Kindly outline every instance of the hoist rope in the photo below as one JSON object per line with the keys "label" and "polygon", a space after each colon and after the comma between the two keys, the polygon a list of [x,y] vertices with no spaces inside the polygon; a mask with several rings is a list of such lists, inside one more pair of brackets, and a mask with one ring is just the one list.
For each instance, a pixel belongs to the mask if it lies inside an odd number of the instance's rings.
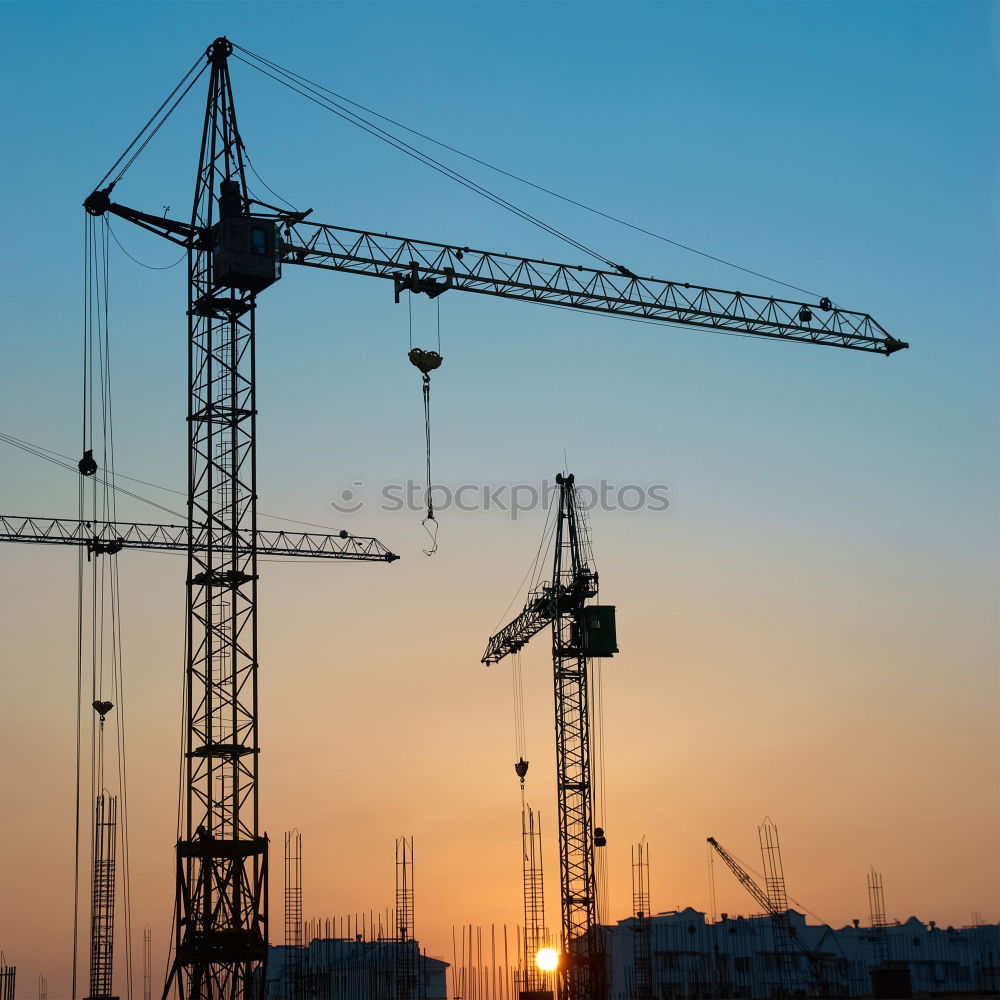
{"label": "hoist rope", "polygon": [[[592,696],[590,705],[593,734],[594,759],[592,763],[594,781],[593,802],[596,813],[595,824],[603,826],[607,819],[605,731],[603,673],[603,661],[599,657],[590,659],[592,686]],[[600,914],[606,911],[608,895],[608,869],[604,850],[595,854],[597,884],[598,923],[600,923]],[[589,550],[589,528],[586,517],[581,516],[581,540],[586,549],[585,555],[590,554],[589,563],[593,565],[593,557]]]}
{"label": "hoist rope", "polygon": [[[82,732],[83,688],[83,599],[84,589],[83,582],[85,561],[83,548],[79,548],[78,556],[77,588],[78,592],[77,611],[77,687],[76,710],[76,761],[74,827],[74,879],[73,902],[73,929],[71,997],[77,997],[79,925],[80,852],[81,834],[80,824],[81,812]],[[82,522],[84,515],[84,478],[78,474],[78,519]]]}
{"label": "hoist rope", "polygon": [[[311,86],[335,99],[362,111],[400,129],[501,175],[612,222],[683,250],[770,282],[819,298],[819,293],[809,290],[683,243],[599,209],[496,165],[416,129],[304,77],[236,44],[236,49],[305,85]],[[614,268],[613,263],[594,253],[600,259]]]}
{"label": "hoist rope", "polygon": [[94,190],[99,190],[136,145],[175,95],[201,64],[201,70],[191,79],[177,100],[163,116],[124,166],[113,179],[112,183],[116,185],[191,89],[209,65],[203,56],[199,57],[163,102],[150,117],[142,128],[107,172],[95,186]]}
{"label": "hoist rope", "polygon": [[[493,628],[493,634],[497,633],[507,622],[509,614],[528,582],[527,592],[534,590],[541,574],[542,556],[548,553],[556,522],[553,517],[555,507],[550,502],[547,508],[546,519],[536,554],[517,587],[511,599]],[[552,487],[546,497],[551,497],[557,487]]]}
{"label": "hoist rope", "polygon": [[426,493],[427,515],[421,522],[430,539],[430,549],[423,549],[425,555],[432,556],[438,549],[437,537],[438,531],[438,523],[434,515],[432,489],[431,466],[431,435],[430,412],[430,375],[425,372],[422,376],[422,385],[425,425],[426,457]]}
{"label": "hoist rope", "polygon": [[[107,790],[105,733],[107,714],[113,711],[114,750],[117,761],[117,799],[119,803],[114,822],[116,843],[122,848],[112,871],[121,875],[120,886],[110,904],[113,910],[120,891],[126,984],[125,996],[132,1000],[133,961],[131,935],[130,847],[128,830],[127,781],[120,587],[117,562],[111,554],[105,558],[87,552],[91,572],[85,577],[84,551],[81,547],[78,559],[77,785],[75,834],[73,990],[78,976],[79,895],[81,835],[82,731],[84,658],[89,659],[91,678],[91,799],[95,805]],[[78,517],[81,522],[117,521],[110,344],[109,227],[86,215],[85,246],[82,449],[84,456],[78,464]],[[4,434],[3,439],[59,466],[65,465],[50,452]],[[91,824],[91,873],[98,878],[99,832],[95,822]],[[100,452],[100,464],[92,453]],[[103,466],[103,476],[95,474]]]}
{"label": "hoist rope", "polygon": [[239,46],[234,46],[276,72],[270,72],[261,66],[239,56],[234,57],[246,65],[376,138],[380,139],[399,151],[503,208],[612,268],[617,269],[615,263],[586,245],[510,202],[450,167],[372,123],[318,92],[325,89]]}
{"label": "hoist rope", "polygon": [[[512,668],[511,672],[512,682],[514,725],[514,751],[519,760],[524,760],[526,751],[525,722],[525,717],[521,652],[517,651],[512,656]],[[525,782],[521,779],[522,787]]]}

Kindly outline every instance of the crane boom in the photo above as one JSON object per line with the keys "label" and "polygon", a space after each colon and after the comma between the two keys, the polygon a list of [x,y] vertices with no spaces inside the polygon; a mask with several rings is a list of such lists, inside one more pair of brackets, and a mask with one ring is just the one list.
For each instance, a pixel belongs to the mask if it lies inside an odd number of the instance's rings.
{"label": "crane boom", "polygon": [[776,911],[772,902],[764,891],[726,850],[718,843],[714,837],[708,837],[707,841],[716,851],[740,882],[767,913],[773,917]]}
{"label": "crane boom", "polygon": [[452,289],[749,335],[836,346],[888,355],[909,346],[891,336],[868,314],[839,309],[824,298],[819,305],[640,276],[622,268],[616,272],[351,229],[319,223],[297,222],[286,228],[281,261],[395,280],[396,295],[405,290],[433,295]]}
{"label": "crane boom", "polygon": [[[784,942],[792,943],[806,956],[816,988],[821,996],[827,996],[827,985],[821,959],[799,938],[789,920],[787,911],[776,905],[764,889],[760,887],[742,867],[713,837],[708,837],[707,841],[715,850],[741,883],[770,917],[775,933],[775,942],[778,947]],[[786,970],[779,965],[779,975],[783,976]]]}
{"label": "crane boom", "polygon": [[[116,552],[125,547],[170,551],[206,551],[210,546],[205,527],[198,528],[191,537],[187,526],[156,524],[84,521],[9,515],[0,515],[0,542],[29,542],[87,546],[89,551],[99,554]],[[258,529],[255,534],[255,550],[259,556],[295,556],[362,561],[393,561],[399,558],[375,538],[349,535],[345,532],[335,535],[296,533]],[[211,547],[218,547],[221,537],[221,531],[215,530]],[[250,551],[251,546],[247,544],[241,547]]]}
{"label": "crane boom", "polygon": [[[252,217],[284,227],[284,238],[279,237],[280,262],[393,280],[397,302],[403,290],[435,297],[450,289],[742,335],[816,344],[889,355],[909,346],[886,331],[870,314],[835,307],[827,298],[811,303],[635,275],[626,268],[610,271],[409,238],[302,221],[302,213]],[[190,225],[123,206],[110,200],[110,189],[94,192],[83,204],[93,215],[112,213],[183,246],[208,247],[211,234]]]}
{"label": "crane boom", "polygon": [[555,614],[555,603],[553,597],[553,587],[549,584],[544,584],[530,594],[523,610],[516,618],[489,639],[488,645],[481,662],[487,665],[496,664],[507,655],[518,651],[525,646],[532,637],[552,622]]}

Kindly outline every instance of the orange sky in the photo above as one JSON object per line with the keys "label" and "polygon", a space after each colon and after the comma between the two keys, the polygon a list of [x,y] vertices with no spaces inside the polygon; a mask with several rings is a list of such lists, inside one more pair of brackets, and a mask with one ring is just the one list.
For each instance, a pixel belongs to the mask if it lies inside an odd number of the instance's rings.
{"label": "orange sky", "polygon": [[[645,836],[651,851],[652,908],[709,907],[706,836],[759,868],[756,826],[768,814],[780,829],[789,895],[835,926],[868,917],[865,870],[882,871],[889,918],[999,921],[997,311],[995,222],[996,94],[989,5],[774,5],[765,19],[741,4],[592,4],[570,22],[563,4],[536,4],[530,33],[486,4],[394,5],[388,34],[384,4],[241,5],[246,43],[435,135],[645,226],[867,311],[913,347],[892,357],[709,335],[457,294],[440,297],[445,365],[433,377],[435,473],[441,483],[538,483],[567,463],[579,481],[669,485],[669,510],[590,514],[603,601],[617,605],[620,654],[604,666],[610,919],[627,917],[631,902],[630,845]],[[404,557],[394,565],[264,564],[260,587],[261,817],[272,840],[272,939],[280,940],[283,831],[303,831],[306,917],[336,916],[392,905],[394,838],[415,837],[417,934],[430,953],[450,957],[451,924],[516,922],[520,908],[520,825],[509,664],[479,665],[486,640],[536,552],[544,515],[441,511],[440,552],[427,560],[418,514],[381,512],[373,501],[382,485],[423,476],[424,446],[419,378],[407,360],[409,310],[393,302],[391,284],[291,267],[259,307],[260,510],[378,537]],[[0,429],[71,455],[79,446],[79,202],[155,104],[237,5],[166,4],[58,6],[2,4],[5,90],[28,96],[8,108],[10,148],[33,151],[5,162],[9,210]],[[49,546],[3,546],[0,552],[0,947],[20,971],[19,1000],[45,972],[51,1000],[69,997],[76,639],[75,552]],[[242,133],[263,177],[319,220],[577,262],[579,252],[310,115],[242,76],[238,81]],[[173,901],[176,776],[180,742],[184,560],[176,555],[121,553],[135,947],[147,922],[161,970]],[[149,272],[115,251],[112,268],[116,435],[120,471],[177,489],[185,480],[184,278],[172,250],[121,225],[116,231]],[[756,292],[762,280],[518,188],[505,193],[642,272]],[[543,636],[524,655],[529,800],[544,817],[548,923],[558,925],[551,665]],[[151,211],[188,204],[200,110],[183,106],[116,192]],[[75,476],[5,449],[0,510],[65,517],[76,510]],[[718,910],[749,913],[754,904],[717,864]],[[416,341],[430,347],[437,306],[413,302]],[[367,507],[345,518],[329,502],[363,480]],[[122,518],[156,520],[163,513],[123,500]],[[60,72],[39,79],[40,50]]]}

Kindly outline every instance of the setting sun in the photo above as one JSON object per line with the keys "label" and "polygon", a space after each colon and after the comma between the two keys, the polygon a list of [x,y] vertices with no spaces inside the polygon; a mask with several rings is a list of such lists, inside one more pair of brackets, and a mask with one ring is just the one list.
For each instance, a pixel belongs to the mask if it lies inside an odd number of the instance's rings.
{"label": "setting sun", "polygon": [[559,959],[558,953],[553,948],[543,948],[538,951],[535,961],[537,965],[542,971],[549,972],[555,970],[558,965]]}

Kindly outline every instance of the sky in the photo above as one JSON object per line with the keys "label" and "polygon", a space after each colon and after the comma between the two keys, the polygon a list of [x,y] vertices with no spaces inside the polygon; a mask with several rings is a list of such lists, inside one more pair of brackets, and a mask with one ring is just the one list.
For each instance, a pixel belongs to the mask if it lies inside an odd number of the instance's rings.
{"label": "sky", "polygon": [[[891,358],[637,323],[455,293],[439,301],[443,366],[433,377],[434,476],[445,486],[539,484],[566,466],[584,483],[667,487],[667,509],[590,511],[602,601],[617,605],[620,654],[603,666],[609,920],[630,914],[630,844],[650,844],[652,910],[710,906],[706,836],[759,868],[756,827],[768,815],[780,830],[789,894],[825,922],[867,921],[866,869],[882,872],[889,919],[1000,921],[997,631],[998,563],[997,5],[988,3],[551,3],[0,3],[5,148],[4,363],[0,368],[0,430],[74,457],[80,448],[83,199],[205,46],[220,34],[415,129],[610,215],[869,314],[911,348]],[[426,559],[419,512],[378,509],[382,487],[422,480],[424,458],[419,376],[407,361],[410,314],[387,283],[290,267],[260,298],[258,316],[260,510],[380,538],[403,558],[390,565],[268,564],[260,582],[261,816],[272,841],[272,939],[280,940],[282,832],[303,831],[305,916],[333,917],[392,905],[394,838],[415,837],[417,934],[430,953],[450,957],[451,924],[516,923],[520,907],[520,824],[510,663],[484,668],[478,659],[539,547],[545,511],[441,510],[438,554]],[[1,553],[0,944],[26,998],[43,972],[52,1000],[70,996],[77,558],[61,546],[5,546]],[[594,261],[236,63],[232,72],[242,136],[263,182],[322,222],[580,264]],[[159,968],[171,917],[183,638],[183,558],[139,552],[121,554],[135,944],[148,924]],[[113,222],[125,250],[111,254],[111,329],[118,469],[141,480],[183,490],[185,461],[185,275],[170,244]],[[621,226],[452,156],[447,162],[610,258],[644,274],[767,294],[789,290]],[[204,92],[197,87],[115,189],[120,202],[182,218],[189,212]],[[551,668],[544,640],[523,654],[529,799],[545,826],[548,922],[558,924]],[[72,517],[77,488],[72,475],[3,445],[2,512]],[[412,302],[413,342],[436,347],[438,303]],[[749,914],[755,904],[716,866],[717,910]],[[159,520],[164,512],[123,500],[122,519]],[[330,506],[347,488],[365,504],[351,515]],[[182,497],[143,489],[179,510]]]}

